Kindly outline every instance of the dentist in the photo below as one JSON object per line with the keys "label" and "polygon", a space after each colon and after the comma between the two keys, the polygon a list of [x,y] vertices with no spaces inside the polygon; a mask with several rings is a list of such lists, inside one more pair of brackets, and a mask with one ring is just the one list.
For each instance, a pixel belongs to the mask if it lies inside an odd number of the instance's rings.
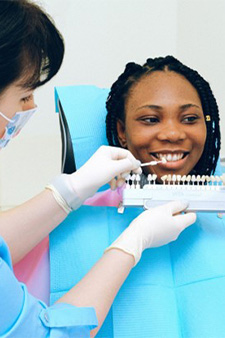
{"label": "dentist", "polygon": [[[49,307],[46,303],[29,293],[25,284],[19,282],[13,272],[12,264],[19,262],[53,230],[65,219],[69,212],[78,208],[84,200],[93,195],[100,187],[108,182],[119,183],[123,178],[123,174],[132,170],[140,174],[140,164],[128,150],[102,146],[77,172],[70,175],[60,175],[52,180],[45,190],[27,202],[11,210],[0,213],[0,337],[26,338],[57,337],[85,337],[94,336],[100,328],[117,293],[133,266],[137,264],[143,251],[148,248],[163,245],[175,240],[184,229],[195,221],[195,214],[180,214],[188,205],[178,201],[164,206],[143,212],[121,235],[105,252],[102,257],[86,276],[55,304]],[[64,45],[62,37],[49,16],[37,4],[27,0],[0,0],[0,149],[5,148],[9,141],[18,134],[37,108],[34,102],[34,90],[49,81],[58,71],[62,63],[64,52]]]}

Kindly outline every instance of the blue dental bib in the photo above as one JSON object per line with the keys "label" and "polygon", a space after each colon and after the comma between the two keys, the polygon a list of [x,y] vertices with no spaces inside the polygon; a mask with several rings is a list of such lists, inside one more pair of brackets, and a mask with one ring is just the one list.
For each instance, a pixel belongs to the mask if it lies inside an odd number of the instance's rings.
{"label": "blue dental bib", "polygon": [[[225,227],[223,219],[218,218],[216,214],[203,214],[198,214],[197,222],[182,233],[177,241],[159,248],[149,249],[145,251],[139,264],[134,268],[123,286],[119,292],[103,325],[97,336],[103,338],[120,338],[124,337],[147,338],[220,338],[225,337]],[[142,210],[133,208],[126,209],[124,215],[118,214],[117,209],[112,207],[99,207],[83,206],[78,210],[73,212],[50,236],[51,284],[51,303],[53,303],[79,281],[102,255],[104,250]]]}

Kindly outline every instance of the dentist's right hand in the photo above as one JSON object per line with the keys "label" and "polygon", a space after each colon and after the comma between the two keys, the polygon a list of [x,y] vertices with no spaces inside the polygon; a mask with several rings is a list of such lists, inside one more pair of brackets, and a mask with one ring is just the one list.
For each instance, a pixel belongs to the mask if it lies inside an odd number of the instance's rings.
{"label": "dentist's right hand", "polygon": [[178,201],[174,201],[167,204],[156,207],[145,211],[136,218],[131,223],[117,239],[105,250],[118,249],[134,256],[135,266],[140,259],[143,251],[148,248],[159,247],[177,239],[181,232],[196,221],[196,213],[191,213],[181,214],[188,206],[188,202]]}
{"label": "dentist's right hand", "polygon": [[141,162],[136,159],[131,153],[131,152],[123,148],[107,146],[101,146],[84,165],[75,172],[71,174],[62,174],[54,179],[48,187],[56,191],[60,194],[59,199],[62,198],[66,201],[67,205],[73,210],[78,208],[86,199],[94,195],[100,187],[108,183],[109,183],[112,189],[120,185],[125,181],[124,177],[131,171],[141,175],[142,170],[140,167]]}

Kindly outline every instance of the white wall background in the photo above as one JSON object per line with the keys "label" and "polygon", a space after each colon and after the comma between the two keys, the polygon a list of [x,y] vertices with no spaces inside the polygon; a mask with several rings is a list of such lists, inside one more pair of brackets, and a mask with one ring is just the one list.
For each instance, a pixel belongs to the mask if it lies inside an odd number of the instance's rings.
{"label": "white wall background", "polygon": [[222,124],[222,148],[221,155],[225,157],[225,34],[225,0],[102,0],[42,0],[38,2],[51,14],[65,39],[66,51],[63,65],[59,73],[52,81],[36,91],[36,102],[39,107],[39,112],[31,119],[26,127],[19,136],[5,149],[0,152],[0,207],[5,209],[23,202],[40,191],[49,180],[60,172],[61,162],[61,144],[58,117],[54,112],[54,86],[59,85],[84,84],[92,84],[108,88],[121,72],[128,61],[144,63],[146,58],[171,54],[193,68],[197,69],[210,83],[219,104]]}

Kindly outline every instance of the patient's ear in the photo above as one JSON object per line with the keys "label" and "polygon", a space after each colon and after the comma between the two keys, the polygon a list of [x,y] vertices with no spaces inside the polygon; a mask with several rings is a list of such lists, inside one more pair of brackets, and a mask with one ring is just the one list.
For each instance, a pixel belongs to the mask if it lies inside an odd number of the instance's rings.
{"label": "patient's ear", "polygon": [[123,121],[119,119],[117,121],[117,127],[118,139],[120,144],[123,148],[127,148],[127,143],[125,130],[125,126]]}

